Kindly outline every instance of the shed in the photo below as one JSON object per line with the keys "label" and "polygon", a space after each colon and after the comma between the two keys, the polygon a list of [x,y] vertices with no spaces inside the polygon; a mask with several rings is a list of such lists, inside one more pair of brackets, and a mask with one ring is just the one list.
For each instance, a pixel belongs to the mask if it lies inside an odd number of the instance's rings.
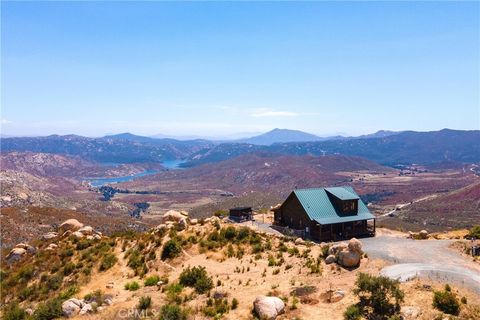
{"label": "shed", "polygon": [[252,220],[253,216],[253,214],[252,207],[234,207],[236,208],[231,208],[229,211],[229,218],[232,220],[239,222],[243,221]]}

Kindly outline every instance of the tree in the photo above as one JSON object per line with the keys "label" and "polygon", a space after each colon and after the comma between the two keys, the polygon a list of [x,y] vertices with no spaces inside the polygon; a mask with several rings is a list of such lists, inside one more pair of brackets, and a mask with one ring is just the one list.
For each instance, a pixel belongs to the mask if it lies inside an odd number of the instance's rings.
{"label": "tree", "polygon": [[166,242],[163,249],[161,256],[162,260],[168,259],[176,257],[180,254],[182,250],[181,246],[176,240],[172,239]]}
{"label": "tree", "polygon": [[[400,304],[404,300],[404,292],[400,289],[398,280],[393,280],[383,276],[374,276],[363,273],[359,273],[355,282],[356,287],[353,291],[355,295],[359,297],[359,301],[356,305],[361,313],[368,319],[383,320],[388,319],[398,313],[400,309]],[[345,319],[352,319],[352,313],[356,314],[354,307],[349,307],[349,317],[346,312]]]}
{"label": "tree", "polygon": [[460,310],[460,305],[458,300],[455,294],[450,290],[446,287],[444,291],[434,291],[433,302],[433,306],[437,309],[445,313],[454,315],[458,315]]}

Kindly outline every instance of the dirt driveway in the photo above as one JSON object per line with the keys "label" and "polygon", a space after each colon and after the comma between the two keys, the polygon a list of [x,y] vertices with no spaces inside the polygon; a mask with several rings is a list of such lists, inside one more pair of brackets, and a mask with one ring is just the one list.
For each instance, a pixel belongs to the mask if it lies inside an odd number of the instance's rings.
{"label": "dirt driveway", "polygon": [[480,265],[476,263],[452,249],[448,246],[454,241],[450,240],[417,240],[407,239],[403,236],[392,234],[381,234],[373,238],[367,238],[361,239],[364,247],[364,251],[368,253],[369,257],[382,259],[391,262],[392,265],[384,268],[381,272],[387,276],[405,281],[415,277],[427,278],[432,280],[436,280],[447,283],[454,283],[468,288],[480,294]]}

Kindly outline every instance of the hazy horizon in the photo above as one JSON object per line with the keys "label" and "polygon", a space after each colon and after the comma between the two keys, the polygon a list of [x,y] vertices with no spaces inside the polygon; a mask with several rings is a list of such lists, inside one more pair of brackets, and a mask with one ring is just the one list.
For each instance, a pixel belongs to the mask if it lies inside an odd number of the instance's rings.
{"label": "hazy horizon", "polygon": [[445,128],[475,130],[480,128],[480,2],[276,2],[208,2],[2,2],[1,113],[1,133],[12,136],[34,136],[74,134],[92,136],[126,132],[147,136],[161,134],[169,136],[226,137],[241,133],[246,136],[263,133],[275,128],[286,128],[308,132],[322,137],[336,135],[358,136],[382,130],[401,131],[405,130],[432,131]]}

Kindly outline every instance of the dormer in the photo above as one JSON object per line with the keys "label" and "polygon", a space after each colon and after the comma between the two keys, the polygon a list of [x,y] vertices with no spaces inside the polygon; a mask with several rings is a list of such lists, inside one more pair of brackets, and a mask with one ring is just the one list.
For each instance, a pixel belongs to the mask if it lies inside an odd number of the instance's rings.
{"label": "dormer", "polygon": [[338,211],[344,214],[358,214],[358,205],[359,197],[342,187],[332,187],[330,188],[325,188],[325,190]]}

